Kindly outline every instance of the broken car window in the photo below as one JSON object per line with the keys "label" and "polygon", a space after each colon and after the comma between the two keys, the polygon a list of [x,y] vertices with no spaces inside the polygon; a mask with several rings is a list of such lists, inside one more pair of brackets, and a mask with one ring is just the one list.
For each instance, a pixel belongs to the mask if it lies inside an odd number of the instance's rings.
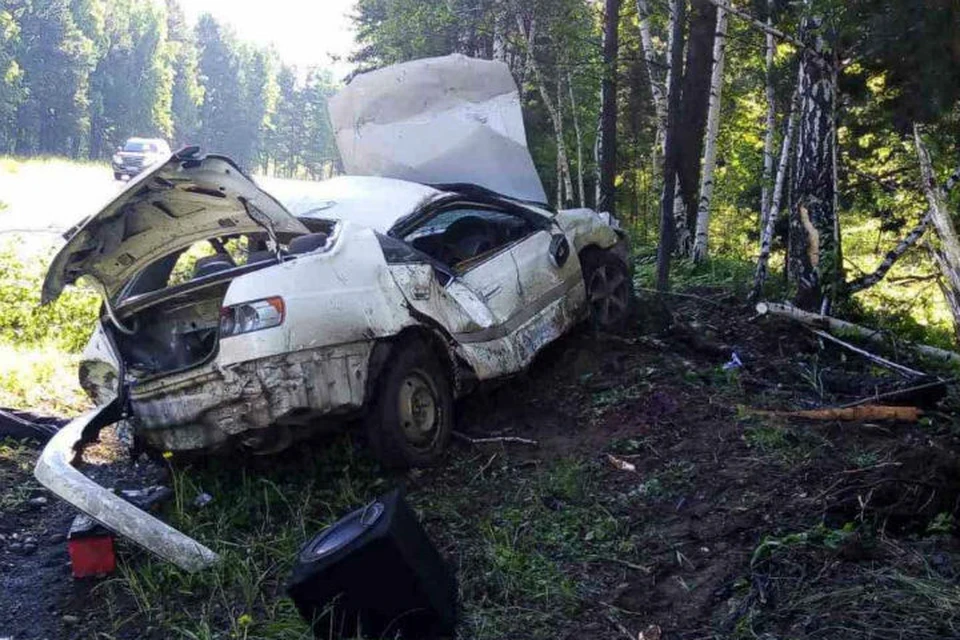
{"label": "broken car window", "polygon": [[466,207],[460,206],[444,210],[429,219],[404,237],[410,245],[458,272],[462,272],[493,255],[503,248],[529,235],[534,229],[529,222],[518,216],[494,209],[476,206]]}

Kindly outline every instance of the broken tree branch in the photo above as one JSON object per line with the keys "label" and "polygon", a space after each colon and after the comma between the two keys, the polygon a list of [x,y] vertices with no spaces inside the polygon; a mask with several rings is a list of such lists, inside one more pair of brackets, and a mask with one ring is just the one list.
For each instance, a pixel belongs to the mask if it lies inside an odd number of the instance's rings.
{"label": "broken tree branch", "polygon": [[[933,220],[933,210],[929,208],[920,221],[894,248],[887,252],[884,259],[875,271],[857,278],[847,284],[848,289],[850,293],[855,293],[875,285],[882,280],[897,261],[913,246],[919,241]],[[942,187],[943,193],[949,193],[960,181],[960,167],[958,167]]]}
{"label": "broken tree branch", "polygon": [[948,381],[942,380],[936,380],[924,384],[874,395],[867,397],[843,405],[839,408],[848,408],[870,403],[878,403],[883,400],[902,399],[908,397],[914,397],[918,394],[925,391],[929,391],[938,387],[945,387]]}
{"label": "broken tree branch", "polygon": [[822,330],[808,327],[811,332],[820,337],[836,344],[866,358],[871,361],[884,367],[898,372],[909,377],[924,377],[926,374],[889,360],[844,341]]}
{"label": "broken tree branch", "polygon": [[495,437],[473,438],[463,433],[453,430],[452,435],[457,438],[474,445],[494,443],[507,443],[522,444],[532,446],[539,446],[539,442],[535,440],[520,437],[510,436]]}
{"label": "broken tree branch", "polygon": [[[761,302],[756,304],[756,310],[759,315],[773,315],[786,318],[810,326],[829,331],[850,334],[865,340],[879,344],[888,344],[887,335],[881,331],[864,327],[839,319],[804,311],[788,304],[768,302]],[[899,346],[904,346],[938,362],[960,365],[960,354],[927,345],[905,342],[897,342]]]}
{"label": "broken tree branch", "polygon": [[748,22],[755,28],[774,37],[790,43],[802,50],[807,46],[799,39],[769,25],[763,21],[756,18],[746,11],[734,7],[728,2],[724,0],[708,0],[714,5]]}

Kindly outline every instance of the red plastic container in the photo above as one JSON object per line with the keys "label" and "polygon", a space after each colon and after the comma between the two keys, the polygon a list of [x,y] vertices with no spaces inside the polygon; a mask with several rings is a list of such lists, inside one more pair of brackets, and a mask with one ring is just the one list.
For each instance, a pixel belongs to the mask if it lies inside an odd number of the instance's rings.
{"label": "red plastic container", "polygon": [[72,569],[72,575],[76,578],[82,578],[109,574],[116,570],[116,557],[114,547],[113,535],[86,516],[80,515],[75,519],[68,535],[68,548]]}

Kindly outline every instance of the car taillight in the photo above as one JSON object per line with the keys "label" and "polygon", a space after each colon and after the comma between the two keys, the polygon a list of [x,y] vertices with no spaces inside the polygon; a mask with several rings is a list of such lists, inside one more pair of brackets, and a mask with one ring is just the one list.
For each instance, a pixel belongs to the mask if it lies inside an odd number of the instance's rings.
{"label": "car taillight", "polygon": [[283,322],[285,314],[285,307],[282,297],[272,297],[265,299],[242,303],[222,308],[220,314],[220,337],[224,338],[278,326]]}

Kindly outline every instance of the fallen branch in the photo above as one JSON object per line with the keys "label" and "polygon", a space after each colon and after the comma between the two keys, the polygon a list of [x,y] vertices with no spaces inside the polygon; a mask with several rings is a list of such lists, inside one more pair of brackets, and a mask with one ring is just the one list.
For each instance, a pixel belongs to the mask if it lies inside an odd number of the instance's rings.
{"label": "fallen branch", "polygon": [[893,370],[910,377],[924,377],[926,374],[889,360],[846,342],[822,330],[807,327],[810,331],[821,338],[825,339],[866,358],[871,361],[884,367]]}
{"label": "fallen branch", "polygon": [[672,297],[685,298],[704,302],[721,308],[728,307],[728,305],[709,298],[693,294],[667,291],[668,292],[658,291],[657,289],[639,286],[635,286],[634,290],[655,293],[659,295],[667,295]]}
{"label": "fallen branch", "polygon": [[[851,334],[865,340],[879,344],[887,344],[886,334],[879,330],[867,328],[846,321],[801,310],[788,304],[768,302],[761,302],[756,305],[757,314],[762,315],[773,315],[790,319],[805,325],[829,331]],[[904,346],[936,361],[960,366],[960,354],[927,345],[906,342],[896,343]]]}
{"label": "fallen branch", "polygon": [[453,430],[452,435],[457,438],[474,445],[494,443],[505,443],[522,444],[532,446],[540,446],[538,441],[525,438],[511,436],[495,437],[473,438],[463,433]]}
{"label": "fallen branch", "polygon": [[[846,284],[850,293],[855,293],[870,287],[881,281],[897,261],[913,246],[918,242],[932,222],[934,213],[933,209],[928,209],[917,225],[892,249],[888,251],[880,265],[872,273],[861,276]],[[958,167],[942,186],[943,193],[949,193],[960,181],[960,167]]]}
{"label": "fallen branch", "polygon": [[871,402],[876,403],[883,400],[888,400],[914,398],[920,393],[937,388],[941,388],[942,394],[946,394],[946,387],[947,381],[943,380],[937,380],[916,386],[873,395],[841,406],[840,408],[848,408],[866,404]]}
{"label": "fallen branch", "polygon": [[919,408],[910,406],[863,405],[853,407],[839,408],[827,408],[810,410],[790,411],[754,411],[759,415],[765,415],[823,421],[884,421],[917,422],[923,413]]}

